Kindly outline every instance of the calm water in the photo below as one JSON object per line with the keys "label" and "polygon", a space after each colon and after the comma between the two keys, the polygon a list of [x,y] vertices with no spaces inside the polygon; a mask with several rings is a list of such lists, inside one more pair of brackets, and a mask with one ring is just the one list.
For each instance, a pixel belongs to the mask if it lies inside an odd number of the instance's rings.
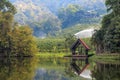
{"label": "calm water", "polygon": [[113,62],[105,62],[99,61],[93,62],[88,60],[90,59],[82,59],[64,58],[59,59],[55,58],[54,59],[52,58],[47,59],[41,58],[19,58],[21,59],[12,58],[8,59],[4,58],[0,58],[0,80],[120,80],[120,65],[119,61]]}

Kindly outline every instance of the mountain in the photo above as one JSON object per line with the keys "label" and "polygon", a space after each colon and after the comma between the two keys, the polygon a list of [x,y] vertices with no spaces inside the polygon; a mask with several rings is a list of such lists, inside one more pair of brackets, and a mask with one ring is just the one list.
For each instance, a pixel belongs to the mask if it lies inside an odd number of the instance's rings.
{"label": "mountain", "polygon": [[37,0],[34,2],[31,0],[11,0],[11,1],[15,6],[17,9],[17,14],[15,14],[15,19],[19,24],[26,25],[26,24],[30,26],[32,29],[33,27],[34,33],[34,35],[40,37],[42,37],[49,33],[55,32],[55,30],[59,31],[61,29],[60,25],[60,21],[57,17],[57,16],[52,13],[47,7],[39,3],[41,5],[38,5]]}
{"label": "mountain", "polygon": [[[83,23],[91,21],[96,23],[101,17],[101,16],[105,14],[106,9],[104,4],[104,0],[10,0],[10,2],[14,4],[17,9],[17,14],[15,14],[15,19],[19,24],[26,25],[26,24],[30,26],[34,31],[34,35],[38,37],[45,37],[47,35],[52,35],[54,36],[57,30],[57,32],[61,32],[62,28],[70,27],[80,23]],[[67,8],[69,8],[70,11],[74,11],[74,6],[78,5],[82,8],[80,9],[74,13],[64,15],[66,12],[64,11],[60,14],[60,11],[66,9],[67,12]],[[63,16],[64,14],[63,18],[60,17],[62,13]],[[72,8],[68,6],[73,5],[73,8]],[[82,15],[82,17],[80,16],[78,15]],[[84,11],[81,11],[82,10]],[[83,20],[84,19],[86,20]],[[87,20],[89,21],[86,21]]]}
{"label": "mountain", "polygon": [[[70,4],[77,4],[84,8],[88,10],[92,10],[105,9],[105,5],[104,4],[105,0],[9,0],[16,5],[20,5],[18,3],[20,2],[27,3],[27,4],[30,3],[34,3],[35,6],[40,6],[47,7],[51,12],[55,13],[59,12],[58,11],[61,7],[65,7]],[[17,3],[15,2],[19,2]]]}

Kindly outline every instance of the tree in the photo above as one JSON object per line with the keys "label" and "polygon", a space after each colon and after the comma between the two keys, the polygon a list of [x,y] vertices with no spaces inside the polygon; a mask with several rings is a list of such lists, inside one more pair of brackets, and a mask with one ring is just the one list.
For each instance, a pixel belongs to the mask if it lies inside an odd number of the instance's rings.
{"label": "tree", "polygon": [[13,14],[17,13],[16,12],[16,8],[7,0],[0,0],[0,11],[6,13],[4,12],[9,12]]}
{"label": "tree", "polygon": [[107,9],[108,12],[113,11],[110,13],[114,14],[114,16],[120,15],[120,0],[106,0],[105,5],[106,3]]}
{"label": "tree", "polygon": [[120,35],[119,37],[120,31],[120,22],[119,24],[120,20],[120,0],[106,0],[106,3],[108,14],[104,16],[102,21],[102,25],[101,29],[95,32],[92,38],[92,42],[97,45],[98,45],[100,46],[95,46],[100,49],[98,53],[100,52],[101,53],[100,51],[114,53],[119,53],[120,51],[120,44],[119,46],[120,42]]}
{"label": "tree", "polygon": [[93,35],[91,41],[92,39],[92,44],[94,45],[96,49],[96,53],[101,53],[105,50],[104,49],[103,43],[104,45],[103,40],[103,35],[104,33],[103,32],[105,31],[101,30],[96,30],[94,34]]}
{"label": "tree", "polygon": [[108,51],[112,53],[117,53],[118,52],[119,54],[120,50],[120,22],[119,24],[120,20],[120,17],[114,17],[113,19],[112,17],[111,23],[109,27],[110,28],[107,28],[106,34],[104,36],[104,45],[106,49],[106,51]]}
{"label": "tree", "polygon": [[16,10],[14,6],[7,0],[0,0],[0,55],[3,56],[7,56],[10,51],[11,41],[9,33],[11,32],[14,26],[14,18],[13,20],[14,17],[13,16],[16,12]]}
{"label": "tree", "polygon": [[6,0],[1,0],[0,5],[0,11],[1,9],[0,14],[0,56],[33,56],[33,54],[37,52],[37,49],[34,38],[32,35],[32,30],[28,27],[25,26],[21,27],[16,25],[13,18],[14,18],[13,15],[15,13],[14,6]]}
{"label": "tree", "polygon": [[36,53],[37,49],[35,41],[33,36],[32,35],[32,31],[33,33],[32,29],[31,29],[27,26],[22,26],[18,27],[18,26],[14,28],[10,34],[11,42],[11,48],[10,46],[11,50],[11,56],[33,56],[35,52],[36,54],[37,52]]}
{"label": "tree", "polygon": [[11,31],[13,23],[13,15],[9,14],[8,12],[4,13],[0,12],[0,53],[2,53],[2,56],[4,52],[4,55],[7,55],[8,51],[9,53],[10,47],[10,38],[9,34]]}
{"label": "tree", "polygon": [[65,47],[67,52],[71,50],[70,49],[72,45],[75,41],[75,39],[76,39],[74,35],[68,34],[66,35],[65,36]]}

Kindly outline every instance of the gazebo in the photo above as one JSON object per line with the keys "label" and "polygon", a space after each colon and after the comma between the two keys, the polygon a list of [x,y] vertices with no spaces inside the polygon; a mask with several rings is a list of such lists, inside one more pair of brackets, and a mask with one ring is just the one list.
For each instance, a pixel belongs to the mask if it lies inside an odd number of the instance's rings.
{"label": "gazebo", "polygon": [[[88,52],[90,49],[86,43],[81,39],[77,39],[77,41],[72,45],[70,49],[71,49],[72,55],[73,56],[77,57],[81,57],[88,56]],[[82,46],[81,49],[81,52],[75,52],[77,51],[76,50],[79,46],[80,44]],[[85,51],[84,52],[85,55],[82,54],[82,52],[81,54],[82,50],[83,47]],[[78,56],[78,54],[79,54],[79,55]]]}

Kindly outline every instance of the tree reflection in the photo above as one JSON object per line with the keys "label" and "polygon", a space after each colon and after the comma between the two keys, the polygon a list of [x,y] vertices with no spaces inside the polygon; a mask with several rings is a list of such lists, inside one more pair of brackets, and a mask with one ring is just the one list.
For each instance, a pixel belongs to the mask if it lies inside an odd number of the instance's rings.
{"label": "tree reflection", "polygon": [[0,79],[5,80],[33,80],[34,76],[34,72],[36,63],[37,62],[36,59],[30,58],[18,58],[20,59],[16,58],[8,58],[10,59],[6,58],[1,58],[0,61]]}
{"label": "tree reflection", "polygon": [[111,63],[107,63],[103,62],[105,63],[101,62],[96,62],[96,66],[95,66],[93,71],[92,72],[92,76],[97,80],[119,80],[120,78],[120,64]]}

